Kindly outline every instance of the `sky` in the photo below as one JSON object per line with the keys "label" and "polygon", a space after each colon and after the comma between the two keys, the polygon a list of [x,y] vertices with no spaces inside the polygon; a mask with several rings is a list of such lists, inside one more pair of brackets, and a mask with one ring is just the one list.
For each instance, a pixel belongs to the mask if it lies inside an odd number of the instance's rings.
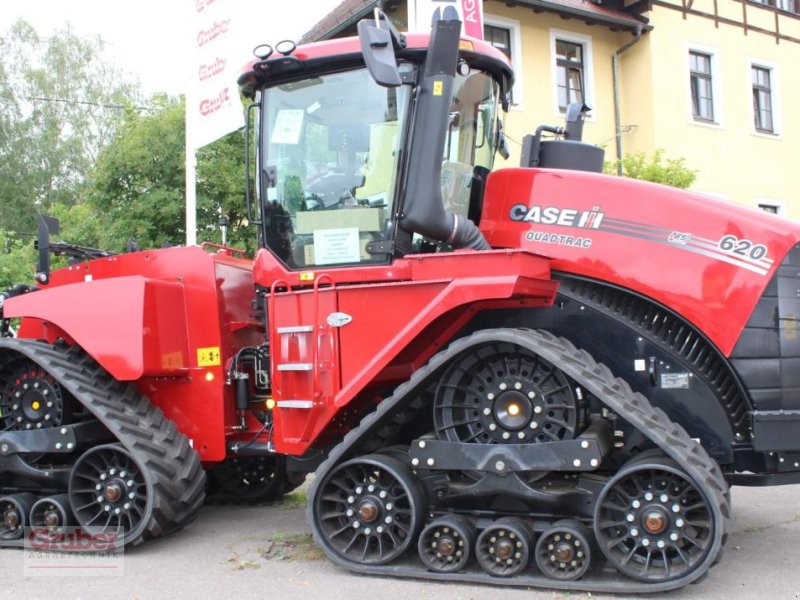
{"label": "sky", "polygon": [[[106,42],[108,59],[116,61],[124,70],[137,76],[146,95],[159,91],[175,94],[183,93],[189,76],[190,38],[189,24],[196,2],[207,0],[91,0],[0,0],[0,35],[4,34],[18,18],[26,19],[43,38],[69,24],[79,36],[100,36]],[[296,40],[338,4],[341,0],[262,0],[253,3],[258,9],[254,12],[253,23],[263,23],[263,28],[253,33],[251,47],[264,43],[273,44],[286,38]],[[252,57],[246,54],[241,59],[242,66]]]}

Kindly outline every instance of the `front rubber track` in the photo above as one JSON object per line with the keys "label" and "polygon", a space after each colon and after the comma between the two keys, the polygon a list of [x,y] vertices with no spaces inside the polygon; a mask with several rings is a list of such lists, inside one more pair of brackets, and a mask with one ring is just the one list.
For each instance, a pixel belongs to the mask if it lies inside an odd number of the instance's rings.
{"label": "front rubber track", "polygon": [[198,454],[192,447],[187,436],[179,431],[174,422],[170,420],[129,382],[117,381],[103,368],[79,347],[60,344],[54,346],[42,342],[20,339],[0,339],[0,365],[21,355],[28,358],[50,374],[111,432],[134,457],[147,474],[152,484],[152,511],[146,525],[136,537],[123,539],[126,546],[135,546],[146,540],[159,537],[180,529],[192,521],[203,502],[205,494],[205,473]]}

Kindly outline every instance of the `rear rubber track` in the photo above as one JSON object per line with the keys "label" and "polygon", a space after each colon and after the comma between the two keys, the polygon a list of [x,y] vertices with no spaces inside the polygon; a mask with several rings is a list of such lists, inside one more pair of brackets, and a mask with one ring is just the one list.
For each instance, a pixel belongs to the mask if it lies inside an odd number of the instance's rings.
{"label": "rear rubber track", "polygon": [[137,391],[132,383],[117,381],[93,359],[77,346],[51,345],[42,342],[19,339],[1,339],[0,344],[0,364],[16,356],[25,356],[50,374],[117,438],[118,442],[133,455],[152,482],[151,514],[141,533],[132,539],[123,539],[124,545],[135,546],[145,541],[177,531],[192,521],[204,501],[205,491],[205,473],[198,454],[191,446],[188,438],[177,430],[175,423],[164,416],[163,412]]}
{"label": "rear rubber track", "polygon": [[[338,444],[319,468],[310,489],[307,517],[316,542],[334,563],[349,570],[364,574],[510,586],[538,587],[571,591],[625,593],[658,593],[682,587],[702,577],[721,555],[730,516],[728,486],[718,465],[707,453],[700,443],[693,440],[681,426],[671,421],[663,411],[652,406],[642,394],[633,391],[625,381],[615,377],[605,365],[598,363],[585,351],[577,349],[570,341],[541,330],[503,328],[483,330],[456,341],[415,372],[409,380],[402,384]],[[426,570],[415,556],[385,566],[366,566],[343,559],[328,549],[314,521],[313,504],[320,484],[332,469],[353,456],[375,451],[400,428],[428,406],[422,396],[436,380],[439,371],[457,356],[477,346],[495,342],[507,342],[521,346],[552,363],[598,399],[609,409],[632,425],[683,468],[706,497],[714,514],[716,524],[712,549],[704,561],[685,577],[665,582],[644,583],[626,577],[609,567],[601,570],[594,568],[579,581],[562,581],[535,574],[525,574],[510,578],[498,578],[476,569],[454,573],[439,573]]]}

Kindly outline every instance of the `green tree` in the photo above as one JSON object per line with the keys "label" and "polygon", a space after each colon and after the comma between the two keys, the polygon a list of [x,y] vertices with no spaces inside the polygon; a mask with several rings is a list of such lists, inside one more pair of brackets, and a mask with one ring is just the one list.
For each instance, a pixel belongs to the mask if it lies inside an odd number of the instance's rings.
{"label": "green tree", "polygon": [[611,174],[617,174],[621,165],[623,176],[662,184],[684,189],[689,188],[697,178],[697,171],[687,167],[683,158],[673,159],[664,159],[664,149],[658,149],[649,157],[644,152],[627,154],[623,157],[621,161],[607,162],[605,166],[605,172]]}
{"label": "green tree", "polygon": [[115,65],[102,59],[103,43],[100,38],[80,38],[68,27],[42,39],[27,22],[20,20],[0,37],[0,226],[14,230],[34,231],[36,211],[48,211],[55,203],[74,204],[79,198],[85,175],[103,146],[112,135],[122,116],[121,105],[137,100],[136,88]]}
{"label": "green tree", "polygon": [[[131,110],[126,112],[123,123],[107,147],[102,150],[88,181],[88,200],[101,222],[100,246],[112,250],[122,250],[129,239],[135,239],[142,248],[159,247],[166,244],[182,244],[185,238],[185,100],[161,95],[151,99],[152,110],[145,112]],[[228,244],[253,249],[256,231],[249,227],[244,213],[243,144],[241,132],[234,132],[199,150],[197,170],[198,239],[220,242],[219,220],[223,215],[230,223]]]}
{"label": "green tree", "polygon": [[129,238],[134,238],[144,247],[157,247],[167,244],[179,243],[184,236],[182,212],[184,180],[183,104],[164,96],[157,96],[151,102],[152,110],[145,112],[130,110],[125,112],[123,122],[110,142],[100,153],[95,166],[89,174],[87,197],[92,208],[100,214],[105,224],[100,244],[111,250],[122,250]]}
{"label": "green tree", "polygon": [[197,154],[197,190],[199,239],[217,242],[221,242],[221,232],[218,225],[220,217],[225,217],[230,222],[227,239],[228,245],[253,252],[257,242],[255,227],[251,227],[246,214],[244,184],[244,141],[242,131],[234,131],[199,150]]}
{"label": "green tree", "polygon": [[13,285],[21,283],[32,284],[36,260],[32,237],[23,236],[0,230],[0,291],[7,289]]}

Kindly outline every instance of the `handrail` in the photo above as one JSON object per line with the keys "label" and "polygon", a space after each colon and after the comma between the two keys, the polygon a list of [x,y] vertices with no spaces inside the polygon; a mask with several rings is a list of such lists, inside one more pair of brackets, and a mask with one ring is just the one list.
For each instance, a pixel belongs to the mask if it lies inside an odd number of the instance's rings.
{"label": "handrail", "polygon": [[312,335],[313,353],[312,351],[313,367],[312,373],[313,393],[315,399],[321,396],[321,391],[319,361],[319,330],[320,326],[319,319],[319,287],[321,282],[325,279],[329,281],[332,289],[336,287],[333,279],[330,275],[323,273],[316,277],[314,281],[313,292],[314,300],[313,304],[314,308],[314,330]]}
{"label": "handrail", "polygon": [[268,302],[267,314],[266,316],[268,340],[270,344],[270,357],[271,363],[270,376],[273,383],[273,388],[276,380],[276,376],[279,372],[277,369],[275,360],[276,352],[273,344],[277,343],[277,328],[273,325],[276,321],[275,316],[275,297],[276,291],[279,286],[287,287],[287,291],[291,289],[288,282],[284,280],[278,279],[273,282],[270,287],[270,296]]}

